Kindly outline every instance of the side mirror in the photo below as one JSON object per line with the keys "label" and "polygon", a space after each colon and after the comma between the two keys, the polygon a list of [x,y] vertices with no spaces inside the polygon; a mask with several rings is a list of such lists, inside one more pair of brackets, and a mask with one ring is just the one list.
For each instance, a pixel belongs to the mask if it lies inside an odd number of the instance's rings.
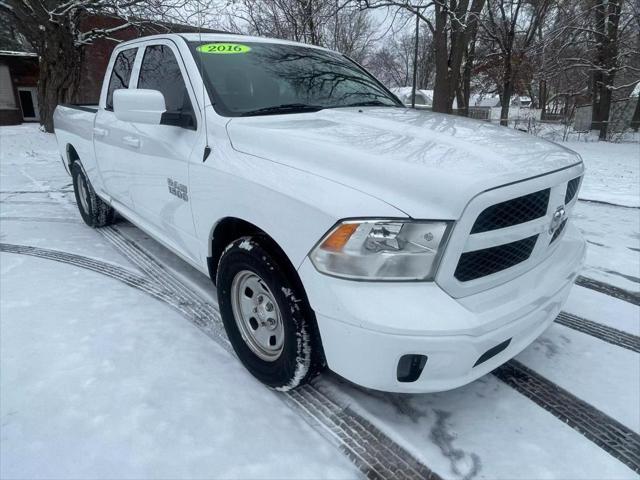
{"label": "side mirror", "polygon": [[161,123],[162,114],[166,111],[166,106],[163,94],[159,90],[143,89],[117,89],[113,95],[113,108],[116,118],[121,121],[156,125]]}

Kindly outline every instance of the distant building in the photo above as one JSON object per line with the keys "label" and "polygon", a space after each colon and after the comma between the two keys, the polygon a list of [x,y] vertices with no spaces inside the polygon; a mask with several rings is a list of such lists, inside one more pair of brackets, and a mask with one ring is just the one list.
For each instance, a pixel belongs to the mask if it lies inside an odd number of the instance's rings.
{"label": "distant building", "polygon": [[485,95],[481,94],[471,94],[469,100],[469,107],[488,108],[499,107],[501,104],[499,96],[494,94]]}
{"label": "distant building", "polygon": [[37,98],[38,65],[38,59],[35,53],[0,50],[0,125],[9,125],[18,124],[24,121],[39,121],[39,116]]}
{"label": "distant building", "polygon": [[[431,108],[433,100],[433,90],[416,89],[415,105],[419,108]],[[409,106],[412,105],[412,87],[397,87],[389,89],[400,99],[400,101],[404,104]]]}
{"label": "distant building", "polygon": [[[0,126],[17,124],[27,121],[39,121],[37,88],[39,68],[37,54],[26,51],[3,50],[0,44]],[[92,104],[98,103],[103,78],[112,51],[118,42],[104,38],[98,38],[84,48],[81,69],[81,78],[76,97],[77,103]],[[124,41],[148,35],[171,32],[184,33],[196,31],[193,26],[151,22],[143,22],[113,33],[109,36],[119,41]],[[81,30],[86,31],[112,28],[124,24],[124,19],[101,15],[86,17],[81,26]],[[200,29],[204,33],[210,33],[215,31],[208,29]]]}

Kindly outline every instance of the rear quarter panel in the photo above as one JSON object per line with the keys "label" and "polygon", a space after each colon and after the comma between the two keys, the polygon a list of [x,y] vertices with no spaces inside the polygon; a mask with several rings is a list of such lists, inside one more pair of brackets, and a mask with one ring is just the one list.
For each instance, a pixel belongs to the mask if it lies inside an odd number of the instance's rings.
{"label": "rear quarter panel", "polygon": [[64,163],[65,168],[69,171],[70,150],[71,146],[76,151],[85,171],[94,187],[101,186],[100,177],[97,168],[93,143],[93,129],[95,117],[95,113],[66,106],[61,105],[56,108],[54,115],[54,127],[59,151]]}

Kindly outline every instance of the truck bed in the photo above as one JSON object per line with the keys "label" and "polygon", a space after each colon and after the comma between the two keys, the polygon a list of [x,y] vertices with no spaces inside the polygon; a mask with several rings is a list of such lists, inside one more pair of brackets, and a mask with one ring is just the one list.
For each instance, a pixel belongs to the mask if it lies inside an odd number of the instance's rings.
{"label": "truck bed", "polygon": [[76,104],[67,103],[59,105],[67,108],[74,109],[84,111],[96,114],[98,110],[98,105],[96,104]]}
{"label": "truck bed", "polygon": [[91,169],[95,168],[95,161],[93,145],[93,130],[95,117],[98,110],[98,105],[84,105],[62,104],[57,106],[54,112],[54,128],[65,168],[69,171],[68,165],[71,157],[75,155],[82,160],[84,169]]}

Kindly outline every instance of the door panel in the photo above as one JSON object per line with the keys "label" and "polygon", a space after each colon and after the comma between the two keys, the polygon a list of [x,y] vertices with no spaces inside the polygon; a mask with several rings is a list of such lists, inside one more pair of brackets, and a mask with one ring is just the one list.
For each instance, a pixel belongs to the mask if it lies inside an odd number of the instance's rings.
{"label": "door panel", "polygon": [[131,193],[136,212],[155,225],[173,246],[194,260],[199,259],[189,196],[189,160],[196,146],[201,144],[200,131],[196,130],[196,118],[182,68],[175,51],[169,43],[146,45],[140,66],[137,88],[159,90],[165,98],[167,112],[163,117],[163,123],[174,123],[177,118],[190,118],[191,126],[187,128],[168,124],[154,125],[132,124],[125,141],[135,151],[136,174],[132,186]]}
{"label": "door panel", "polygon": [[131,186],[135,167],[135,159],[133,154],[136,149],[123,142],[123,138],[130,135],[131,123],[119,121],[113,112],[113,91],[122,88],[128,88],[138,48],[131,48],[118,53],[114,62],[106,96],[105,105],[101,105],[96,115],[94,127],[94,144],[97,163],[106,194],[132,210]]}

